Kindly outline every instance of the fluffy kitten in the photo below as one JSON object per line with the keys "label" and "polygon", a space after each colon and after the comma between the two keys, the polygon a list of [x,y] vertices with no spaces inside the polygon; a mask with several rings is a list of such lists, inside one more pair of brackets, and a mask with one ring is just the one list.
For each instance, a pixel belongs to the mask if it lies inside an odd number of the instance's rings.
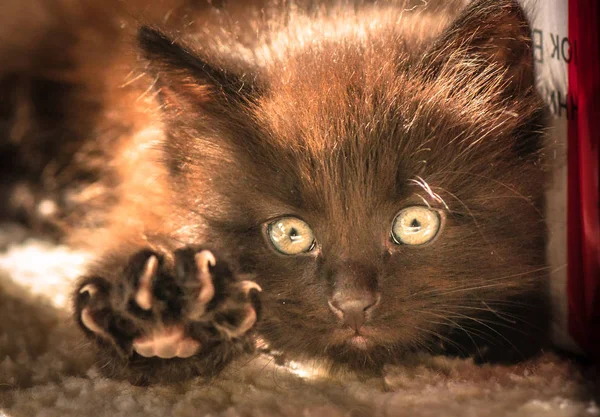
{"label": "fluffy kitten", "polygon": [[[75,292],[75,317],[105,360],[104,372],[139,383],[176,380],[219,372],[235,355],[252,350],[257,336],[289,357],[310,358],[358,369],[377,369],[419,350],[475,357],[479,361],[515,361],[536,353],[546,340],[548,311],[542,198],[545,180],[542,157],[544,110],[534,87],[528,22],[516,0],[475,0],[461,11],[456,2],[357,3],[247,6],[204,9],[190,26],[145,16],[157,24],[140,26],[123,11],[99,12],[92,6],[61,6],[69,25],[46,26],[50,47],[36,39],[16,50],[32,61],[2,72],[2,88],[13,100],[1,110],[9,158],[33,179],[43,178],[42,194],[12,187],[11,206],[51,217],[62,228],[76,224],[76,238],[93,247],[99,257]],[[38,160],[22,163],[23,148]],[[54,54],[64,44],[64,56]]]}

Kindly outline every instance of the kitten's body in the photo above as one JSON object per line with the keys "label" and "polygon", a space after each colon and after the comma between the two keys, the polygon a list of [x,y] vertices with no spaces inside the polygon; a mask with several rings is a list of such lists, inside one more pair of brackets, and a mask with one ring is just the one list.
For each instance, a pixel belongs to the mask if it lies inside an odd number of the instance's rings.
{"label": "kitten's body", "polygon": [[[477,1],[452,25],[459,7],[447,3],[389,5],[281,6],[243,14],[204,11],[192,30],[173,32],[177,45],[157,29],[142,28],[137,37],[114,24],[98,23],[98,37],[87,38],[71,26],[63,30],[78,41],[64,67],[54,56],[44,58],[35,47],[29,55],[54,63],[41,70],[30,62],[3,73],[3,87],[15,100],[3,112],[12,153],[47,134],[49,143],[68,139],[72,146],[20,166],[53,185],[62,199],[52,217],[78,230],[71,234],[98,252],[98,261],[82,284],[85,290],[76,300],[77,317],[114,365],[104,370],[136,380],[173,379],[218,371],[236,354],[251,346],[250,334],[258,334],[274,348],[294,357],[314,358],[361,368],[379,367],[420,349],[477,356],[480,360],[519,359],[537,351],[545,339],[547,311],[542,198],[545,179],[540,153],[543,110],[534,90],[526,20],[514,1]],[[152,293],[160,301],[159,322],[180,324],[188,302],[189,255],[198,252],[197,245],[210,247],[228,262],[235,275],[250,277],[263,288],[260,300],[262,316],[253,331],[225,340],[183,319],[186,332],[202,342],[203,352],[187,359],[144,359],[130,349],[133,338],[150,332],[157,322],[123,296],[138,291],[149,249],[161,259],[159,277],[175,277],[176,290],[166,285]],[[422,247],[397,246],[389,238],[395,214],[409,206],[430,206],[441,213],[443,225],[436,239]],[[298,256],[279,255],[269,244],[264,226],[280,216],[297,216],[312,226],[316,239],[315,250]],[[359,299],[365,294],[378,298],[357,341],[329,305],[340,294]],[[218,301],[207,309],[226,303],[233,287],[216,285]],[[39,88],[56,99],[51,107],[64,111],[48,115],[48,103],[39,99]],[[91,40],[110,54],[102,59],[84,47]],[[100,327],[91,329],[80,316],[87,307]],[[258,301],[232,297],[257,309]],[[181,256],[172,253],[181,247],[191,248]],[[96,292],[107,297],[105,302],[94,299]],[[136,56],[138,41],[144,60]]]}

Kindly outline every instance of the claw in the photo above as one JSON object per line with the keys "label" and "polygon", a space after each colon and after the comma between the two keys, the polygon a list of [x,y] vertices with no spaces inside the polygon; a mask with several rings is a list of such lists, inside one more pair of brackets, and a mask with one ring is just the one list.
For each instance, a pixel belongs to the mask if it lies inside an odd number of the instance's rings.
{"label": "claw", "polygon": [[[80,318],[83,325],[89,330],[98,335],[105,337],[109,336],[95,321],[90,313],[90,309],[86,307],[87,308],[83,308],[80,314]],[[79,291],[80,294],[88,293],[91,298],[98,292],[98,288],[92,284],[85,284]]]}
{"label": "claw", "polygon": [[246,307],[247,314],[246,316],[240,325],[237,330],[237,336],[241,336],[247,332],[253,327],[257,320],[257,316],[256,311],[251,306]]}
{"label": "claw", "polygon": [[210,266],[214,267],[216,264],[216,260],[213,254],[208,249],[196,254],[195,258],[198,270],[198,278],[202,285],[198,300],[200,303],[205,304],[213,298],[214,294],[214,287],[212,283],[212,277],[210,271]]}
{"label": "claw", "polygon": [[141,277],[140,277],[138,290],[135,296],[135,301],[138,305],[138,306],[144,310],[150,310],[152,306],[152,281],[158,268],[158,259],[155,255],[149,257],[146,263]]}
{"label": "claw", "polygon": [[205,250],[195,255],[195,259],[198,271],[198,281],[200,282],[201,286],[200,292],[197,300],[198,302],[190,313],[189,318],[193,320],[197,320],[205,313],[205,305],[213,298],[215,291],[212,281],[212,276],[210,272],[210,266],[214,267],[216,264],[216,260],[212,252]]}
{"label": "claw", "polygon": [[87,293],[92,297],[97,293],[98,289],[92,284],[87,284],[80,289],[79,292],[81,294]]}
{"label": "claw", "polygon": [[195,258],[198,264],[199,269],[203,270],[204,272],[208,272],[210,266],[214,267],[216,264],[216,259],[210,250],[203,250],[195,255]]}
{"label": "claw", "polygon": [[85,327],[94,333],[105,338],[110,339],[110,335],[96,323],[91,314],[89,308],[84,308],[81,312],[81,321]]}
{"label": "claw", "polygon": [[253,289],[259,291],[257,292],[262,292],[262,288],[255,282],[253,281],[252,281],[247,280],[243,281],[238,284],[242,291],[247,295]]}
{"label": "claw", "polygon": [[246,315],[242,322],[234,329],[219,325],[216,325],[217,328],[227,335],[230,339],[235,338],[242,336],[247,332],[253,327],[257,320],[257,316],[256,311],[251,307],[249,306],[245,308],[246,311]]}

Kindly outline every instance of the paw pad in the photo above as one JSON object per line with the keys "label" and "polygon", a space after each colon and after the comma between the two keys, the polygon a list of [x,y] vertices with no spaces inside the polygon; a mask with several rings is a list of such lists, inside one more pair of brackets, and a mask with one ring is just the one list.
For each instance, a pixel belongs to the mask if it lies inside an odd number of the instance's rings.
{"label": "paw pad", "polygon": [[154,356],[165,359],[169,359],[177,357],[182,358],[187,358],[193,356],[200,348],[200,343],[190,338],[185,337],[183,326],[173,326],[169,328],[162,328],[155,329],[148,335],[138,338],[133,341],[133,349],[140,355],[148,358]]}
{"label": "paw pad", "polygon": [[196,251],[187,249],[177,253],[175,271],[183,271],[183,275],[172,276],[172,271],[164,266],[158,255],[148,251],[142,251],[132,257],[129,266],[123,268],[123,278],[116,283],[102,278],[94,278],[87,281],[79,290],[77,302],[80,323],[86,330],[111,343],[124,358],[136,353],[145,358],[157,357],[163,359],[180,358],[189,358],[197,354],[204,345],[204,339],[225,342],[243,338],[257,321],[257,312],[249,295],[254,291],[261,292],[261,286],[250,280],[236,281],[225,264],[218,266],[216,256],[209,250]]}

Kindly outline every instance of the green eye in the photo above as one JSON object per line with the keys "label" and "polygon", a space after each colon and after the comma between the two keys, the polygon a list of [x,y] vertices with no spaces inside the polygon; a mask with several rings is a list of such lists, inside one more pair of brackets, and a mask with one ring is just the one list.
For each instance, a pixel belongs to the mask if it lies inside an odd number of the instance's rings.
{"label": "green eye", "polygon": [[270,240],[274,247],[280,252],[287,255],[295,255],[311,251],[314,247],[315,243],[314,235],[311,229],[306,222],[294,217],[283,217],[269,224],[267,232]]}
{"label": "green eye", "polygon": [[394,220],[391,233],[393,241],[397,244],[414,245],[422,245],[431,241],[436,235],[440,228],[440,218],[438,213],[434,210],[420,206],[413,206],[400,211]]}

